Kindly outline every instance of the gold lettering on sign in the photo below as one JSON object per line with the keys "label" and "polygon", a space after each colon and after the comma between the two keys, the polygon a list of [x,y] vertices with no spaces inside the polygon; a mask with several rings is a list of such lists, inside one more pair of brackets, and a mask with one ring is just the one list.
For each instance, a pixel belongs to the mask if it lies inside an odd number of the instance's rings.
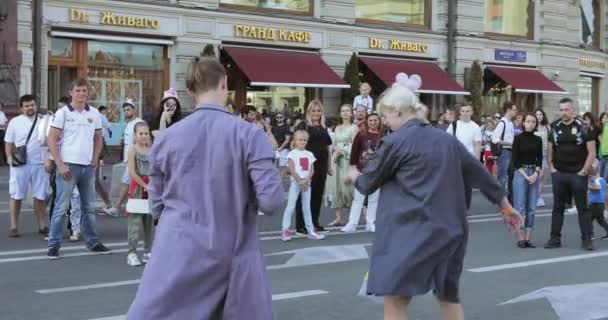
{"label": "gold lettering on sign", "polygon": [[310,43],[312,38],[311,32],[293,31],[281,29],[262,27],[238,25],[235,25],[235,37],[242,38],[247,38],[268,41],[284,41],[289,42]]}
{"label": "gold lettering on sign", "polygon": [[369,47],[375,49],[381,49],[384,47],[383,42],[384,44],[383,40],[371,37],[369,39]]}
{"label": "gold lettering on sign", "polygon": [[606,69],[606,63],[603,61],[594,60],[592,59],[580,58],[579,61],[579,65],[582,66],[591,68],[595,68]]}
{"label": "gold lettering on sign", "polygon": [[89,19],[89,15],[86,13],[78,9],[70,9],[69,14],[69,21],[72,22],[78,22],[87,23]]}
{"label": "gold lettering on sign", "polygon": [[[160,29],[160,20],[153,18],[146,18],[134,16],[122,16],[116,15],[112,12],[100,12],[100,24],[107,25],[112,25],[130,27],[141,28],[145,28]],[[89,23],[89,15],[86,13],[78,9],[69,9],[69,18],[71,22],[78,22]]]}

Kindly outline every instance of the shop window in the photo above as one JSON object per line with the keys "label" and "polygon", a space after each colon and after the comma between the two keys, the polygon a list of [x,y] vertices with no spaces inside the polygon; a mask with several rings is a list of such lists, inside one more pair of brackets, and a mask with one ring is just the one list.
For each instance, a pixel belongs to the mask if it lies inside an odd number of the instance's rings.
{"label": "shop window", "polygon": [[582,43],[586,45],[591,47],[600,48],[601,36],[600,38],[601,30],[600,32],[601,8],[601,1],[597,0],[581,0],[580,8],[581,14],[581,37]]}
{"label": "shop window", "polygon": [[[165,59],[165,50],[164,46],[97,41],[89,41],[87,53],[88,65],[87,76],[90,84],[89,101],[93,107],[103,105],[107,107],[107,116],[109,121],[114,124],[119,133],[122,129],[121,123],[125,120],[120,106],[128,99],[133,100],[137,107],[139,116],[150,123],[157,115],[164,90],[165,70],[167,63]],[[121,134],[114,135],[110,144],[117,142]]]}
{"label": "shop window", "polygon": [[431,0],[411,0],[407,1],[397,0],[355,0],[356,15],[357,19],[373,22],[377,22],[395,24],[401,24],[417,26],[430,26],[430,10]]}
{"label": "shop window", "polygon": [[220,0],[221,5],[235,6],[239,6],[252,7],[262,9],[266,9],[284,11],[303,14],[312,14],[312,0]]}
{"label": "shop window", "polygon": [[533,32],[533,0],[485,0],[485,32],[487,33],[532,38]]}
{"label": "shop window", "polygon": [[247,104],[255,106],[260,111],[265,110],[272,113],[281,112],[290,115],[298,111],[302,114],[306,100],[306,89],[303,87],[266,87],[264,88],[254,88],[247,90]]}
{"label": "shop window", "polygon": [[599,83],[600,79],[592,77],[584,76],[580,76],[578,82],[578,111],[581,115],[586,112],[591,112],[597,114],[599,110]]}
{"label": "shop window", "polygon": [[72,39],[58,38],[51,38],[51,56],[56,57],[69,58],[73,56],[74,41]]}

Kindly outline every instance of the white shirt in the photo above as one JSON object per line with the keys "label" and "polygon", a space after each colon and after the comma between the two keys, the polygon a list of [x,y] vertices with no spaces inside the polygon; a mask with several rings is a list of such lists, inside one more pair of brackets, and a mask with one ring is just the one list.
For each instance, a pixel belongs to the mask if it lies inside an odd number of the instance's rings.
{"label": "white shirt", "polygon": [[294,162],[295,171],[301,179],[307,179],[313,167],[313,164],[316,160],[312,152],[305,150],[299,150],[295,149],[291,151],[286,157]]}
{"label": "white shirt", "polygon": [[4,112],[2,111],[0,111],[0,130],[5,130],[8,123],[8,120]]}
{"label": "white shirt", "polygon": [[[503,116],[499,122],[498,122],[496,127],[493,133],[492,139],[492,143],[496,144],[501,140],[512,144],[514,139],[514,127],[512,121],[504,117]],[[513,148],[509,145],[510,146],[504,146],[501,148],[508,149]],[[504,137],[502,140],[501,138],[504,130]]]}
{"label": "white shirt", "polygon": [[110,136],[110,132],[112,127],[108,120],[106,116],[102,114],[100,114],[100,115],[102,119],[102,134],[105,142],[108,143],[111,137]]}
{"label": "white shirt", "polygon": [[373,100],[370,96],[364,97],[360,95],[359,95],[355,97],[353,104],[353,110],[357,110],[355,109],[360,105],[361,105],[365,106],[368,114],[372,113],[373,109]]}
{"label": "white shirt", "polygon": [[[475,153],[475,147],[476,143],[480,143],[482,139],[481,128],[475,122],[471,120],[467,122],[458,119],[456,126],[456,137],[466,148],[473,156],[478,157],[480,156]],[[445,131],[451,135],[453,135],[453,124],[450,124]]]}
{"label": "white shirt", "polygon": [[486,152],[487,151],[491,151],[491,144],[493,133],[493,131],[491,131],[488,129],[486,129],[483,133],[483,137],[485,144],[484,148]]}
{"label": "white shirt", "polygon": [[[24,115],[20,115],[11,120],[8,125],[5,136],[5,142],[14,144],[16,148],[25,145],[29,133],[34,121],[34,117],[29,118]],[[47,157],[47,149],[42,146],[38,138],[39,132],[38,128],[35,128],[34,129],[27,145],[27,164],[44,164]],[[37,127],[41,124],[41,118],[39,117],[36,123]]]}
{"label": "white shirt", "polygon": [[139,118],[135,118],[127,123],[123,133],[123,144],[124,142],[123,151],[123,162],[127,163],[128,159],[128,154],[131,147],[134,143],[134,130],[135,124],[139,122],[143,122],[143,120]]}
{"label": "white shirt", "polygon": [[52,121],[51,126],[62,130],[62,142],[60,148],[61,159],[66,163],[85,165],[91,165],[94,151],[94,135],[96,130],[102,130],[100,113],[96,109],[87,105],[82,112],[75,110],[71,105],[67,105],[56,112]]}

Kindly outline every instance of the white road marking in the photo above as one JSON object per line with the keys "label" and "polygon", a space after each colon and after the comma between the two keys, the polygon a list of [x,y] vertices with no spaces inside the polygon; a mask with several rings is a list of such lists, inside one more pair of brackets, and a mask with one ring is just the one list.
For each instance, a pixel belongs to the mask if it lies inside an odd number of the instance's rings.
{"label": "white road marking", "polygon": [[546,259],[532,260],[520,262],[504,264],[492,266],[476,268],[468,269],[468,271],[478,273],[497,271],[510,269],[514,269],[540,265],[556,263],[560,262],[573,261],[584,259],[588,259],[600,257],[608,256],[608,251],[603,251],[599,252],[583,254]]}
{"label": "white road marking", "polygon": [[273,253],[264,256],[271,256],[291,254],[293,255],[283,264],[267,266],[267,270],[274,270],[306,266],[328,264],[359,260],[365,260],[369,258],[366,248],[368,246],[372,243],[366,243],[362,244],[327,246],[318,246]]}
{"label": "white road marking", "polygon": [[88,285],[76,286],[59,288],[38,290],[34,292],[41,294],[48,294],[68,292],[76,291],[80,291],[93,289],[113,287],[130,285],[139,284],[141,279],[136,279],[138,280],[133,280],[114,282],[100,283]]}
{"label": "white road marking", "polygon": [[[47,255],[40,255],[36,256],[31,256],[11,258],[0,259],[0,263],[20,262],[27,261],[46,260],[48,259]],[[85,252],[81,252],[68,254],[60,254],[60,258],[74,257],[85,256],[96,255],[100,255],[100,254],[89,251]],[[116,250],[112,250],[112,253],[124,253],[128,252],[128,249],[120,249]]]}
{"label": "white road marking", "polygon": [[550,303],[555,312],[560,320],[590,320],[604,318],[608,317],[608,306],[605,302],[608,294],[608,282],[602,282],[598,283],[592,283],[569,285],[546,287],[499,304],[503,305],[530,301],[540,299],[547,299]]}
{"label": "white road marking", "polygon": [[[277,301],[295,299],[307,297],[312,296],[329,294],[329,291],[319,290],[309,290],[307,291],[293,292],[289,293],[279,294],[272,295],[272,300]],[[127,320],[126,315],[120,315],[118,316],[113,316],[100,318],[90,319],[88,320]]]}
{"label": "white road marking", "polygon": [[[48,247],[43,249],[34,249],[22,250],[4,251],[0,252],[0,256],[20,255],[36,253],[47,253]],[[79,246],[66,246],[61,248],[60,251],[64,252],[65,251],[87,250],[86,246],[81,245]],[[118,247],[125,246],[129,243],[125,242],[116,242],[114,243],[104,243],[105,246],[110,248],[114,247]],[[141,244],[144,242],[140,241],[139,243]]]}

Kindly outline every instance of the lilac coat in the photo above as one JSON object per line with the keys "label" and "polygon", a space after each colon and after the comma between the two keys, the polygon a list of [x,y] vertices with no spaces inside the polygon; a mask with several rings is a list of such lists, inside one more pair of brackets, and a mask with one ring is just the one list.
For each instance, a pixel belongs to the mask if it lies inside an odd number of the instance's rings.
{"label": "lilac coat", "polygon": [[273,164],[274,154],[266,134],[255,126],[233,116],[218,105],[201,105],[191,115],[163,132],[156,138],[150,154],[151,168],[149,195],[151,211],[155,218],[160,218],[156,232],[151,261],[146,265],[137,294],[129,310],[128,319],[195,319],[199,320],[234,319],[263,320],[273,319],[272,300],[257,232],[256,220],[258,210],[268,213],[274,212],[283,201],[279,173]]}

